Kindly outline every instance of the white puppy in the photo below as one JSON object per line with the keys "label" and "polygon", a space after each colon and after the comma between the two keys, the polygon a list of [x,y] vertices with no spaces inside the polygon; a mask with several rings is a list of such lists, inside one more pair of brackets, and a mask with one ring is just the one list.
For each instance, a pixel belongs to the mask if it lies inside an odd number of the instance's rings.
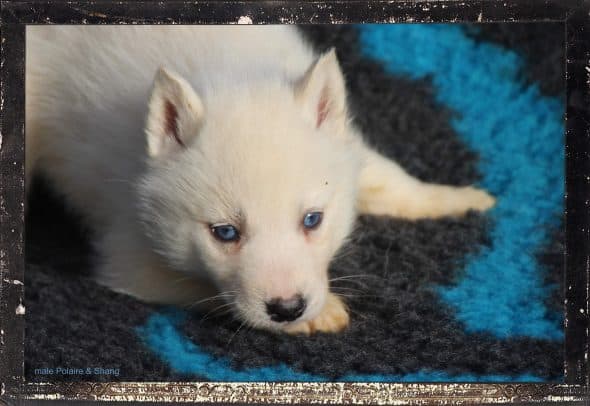
{"label": "white puppy", "polygon": [[113,289],[149,301],[187,305],[198,303],[217,293],[240,319],[256,327],[293,332],[339,331],[350,321],[344,305],[329,289],[327,266],[350,232],[356,216],[361,213],[413,219],[460,215],[471,209],[484,210],[494,205],[493,197],[475,188],[427,184],[408,175],[401,167],[368,148],[347,114],[345,83],[334,50],[317,57],[293,26],[28,26],[27,31],[26,64],[26,175],[29,180],[34,170],[42,172],[75,210],[82,214],[95,234],[96,246],[102,260],[97,269],[97,280]]}

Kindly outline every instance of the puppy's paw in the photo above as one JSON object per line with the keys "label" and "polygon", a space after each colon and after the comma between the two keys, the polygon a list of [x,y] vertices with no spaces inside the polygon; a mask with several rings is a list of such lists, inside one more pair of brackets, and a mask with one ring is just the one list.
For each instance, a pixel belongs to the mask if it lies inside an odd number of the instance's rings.
{"label": "puppy's paw", "polygon": [[491,208],[495,205],[496,199],[484,190],[479,189],[474,187],[462,187],[461,190],[461,196],[457,198],[465,205],[465,211],[470,210],[485,211]]}
{"label": "puppy's paw", "polygon": [[318,332],[322,332],[333,333],[338,332],[344,329],[348,326],[350,320],[348,312],[345,305],[340,298],[332,293],[329,293],[326,302],[322,311],[317,317],[311,320],[291,325],[286,327],[285,331],[290,334],[304,334],[309,335]]}

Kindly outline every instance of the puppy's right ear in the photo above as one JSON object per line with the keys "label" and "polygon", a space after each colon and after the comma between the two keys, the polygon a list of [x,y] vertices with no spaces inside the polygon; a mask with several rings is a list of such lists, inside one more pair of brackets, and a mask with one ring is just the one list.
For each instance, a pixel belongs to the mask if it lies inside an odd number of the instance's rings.
{"label": "puppy's right ear", "polygon": [[185,148],[198,133],[201,126],[204,114],[204,106],[199,97],[188,82],[176,74],[161,68],[156,74],[150,98],[145,132],[147,137],[148,153],[150,157],[167,157]]}

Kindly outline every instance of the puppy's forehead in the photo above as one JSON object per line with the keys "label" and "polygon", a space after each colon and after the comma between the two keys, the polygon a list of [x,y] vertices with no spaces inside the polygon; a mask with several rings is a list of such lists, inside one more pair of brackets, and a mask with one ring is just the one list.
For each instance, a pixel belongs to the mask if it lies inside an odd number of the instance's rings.
{"label": "puppy's forehead", "polygon": [[[283,183],[296,179],[310,178],[314,174],[321,177],[338,157],[333,144],[326,135],[318,133],[315,128],[302,120],[300,110],[287,100],[276,100],[274,104],[265,99],[252,101],[248,106],[230,104],[225,115],[218,110],[212,114],[203,132],[200,146],[207,159],[222,164],[224,169],[234,176],[249,181],[259,179]],[[283,105],[278,108],[275,104]]]}
{"label": "puppy's forehead", "polygon": [[303,210],[324,204],[325,191],[330,190],[342,164],[342,149],[330,135],[316,131],[315,126],[304,121],[299,106],[295,103],[289,91],[263,92],[260,97],[235,95],[232,99],[224,98],[210,106],[206,121],[195,147],[200,157],[195,157],[190,163],[199,167],[200,179],[210,184],[212,193],[223,195],[224,200],[235,208],[244,210],[246,216],[253,220],[252,216],[268,217],[275,213],[285,216],[289,213],[298,214]]}
{"label": "puppy's forehead", "polygon": [[[331,189],[328,182],[324,181],[326,177],[311,170],[310,165],[304,168],[298,168],[283,162],[280,167],[270,168],[262,166],[258,170],[251,168],[244,168],[237,179],[238,183],[232,190],[234,198],[250,219],[262,222],[273,217],[276,222],[281,218],[289,218],[300,215],[305,211],[313,208],[320,209],[324,206],[330,195]],[[305,165],[301,161],[299,165]]]}
{"label": "puppy's forehead", "polygon": [[210,166],[205,174],[217,179],[211,189],[214,193],[228,203],[225,207],[232,210],[241,210],[249,223],[281,222],[283,218],[292,221],[293,216],[298,216],[305,210],[312,208],[321,208],[325,203],[332,188],[332,174],[325,162],[329,159],[321,154],[310,153],[295,143],[267,144],[252,142],[241,148],[233,144],[224,149],[224,156],[219,155],[211,160],[207,156]]}

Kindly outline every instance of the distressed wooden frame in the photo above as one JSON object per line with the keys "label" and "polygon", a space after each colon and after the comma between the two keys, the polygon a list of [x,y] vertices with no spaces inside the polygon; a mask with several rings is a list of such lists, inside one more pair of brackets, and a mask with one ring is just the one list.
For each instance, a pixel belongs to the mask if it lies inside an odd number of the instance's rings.
{"label": "distressed wooden frame", "polygon": [[[581,0],[382,1],[219,1],[190,2],[186,1],[148,2],[82,1],[3,1],[1,5],[0,160],[0,403],[12,404],[18,398],[41,399],[113,400],[245,403],[309,403],[398,404],[557,401],[589,402],[590,248],[590,79],[590,2]],[[411,383],[198,383],[28,383],[24,381],[24,285],[23,235],[24,231],[24,84],[25,25],[30,24],[65,24],[176,23],[181,24],[236,23],[242,21],[257,23],[467,22],[524,21],[560,21],[564,23],[567,54],[566,203],[566,296],[564,384],[469,384],[459,383],[433,384]]]}

